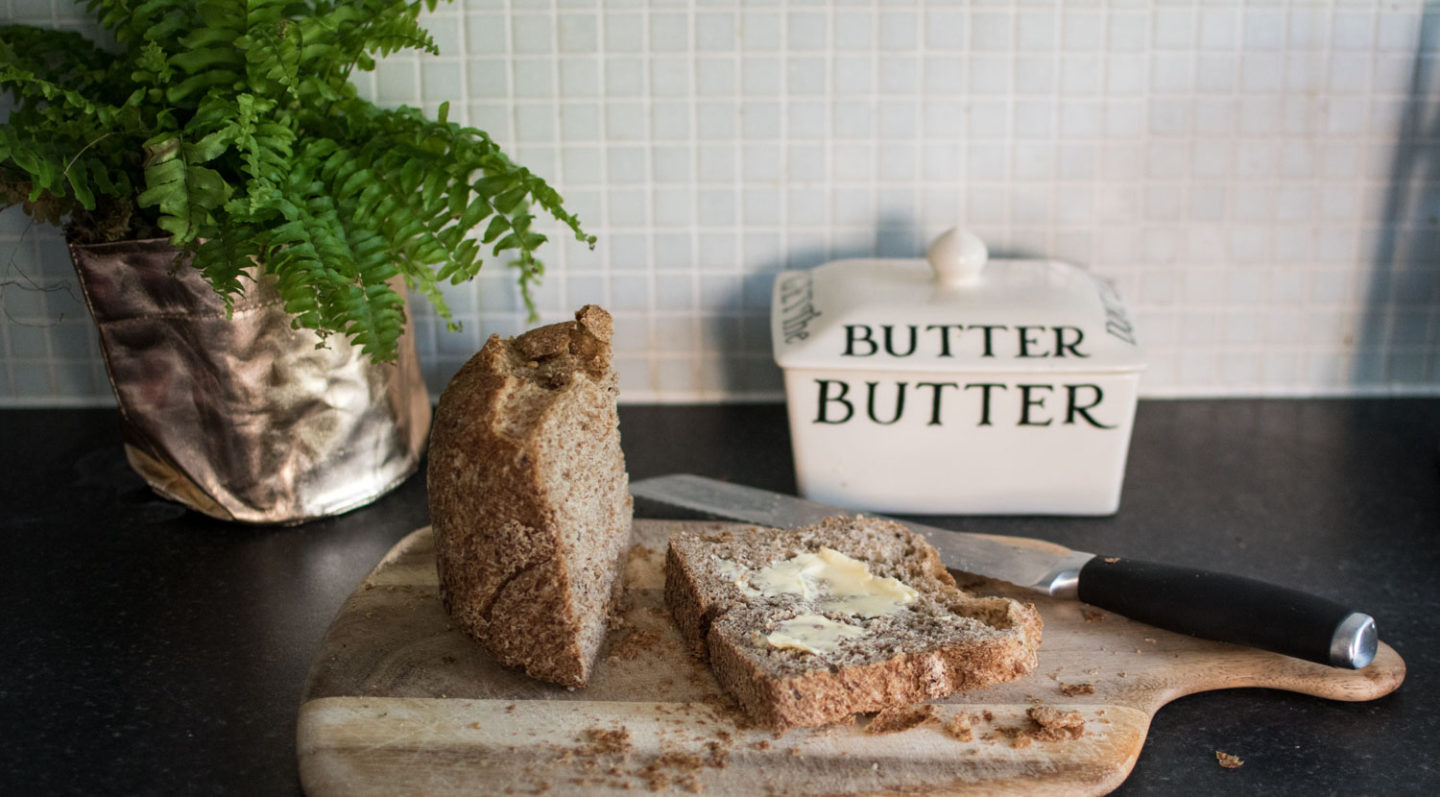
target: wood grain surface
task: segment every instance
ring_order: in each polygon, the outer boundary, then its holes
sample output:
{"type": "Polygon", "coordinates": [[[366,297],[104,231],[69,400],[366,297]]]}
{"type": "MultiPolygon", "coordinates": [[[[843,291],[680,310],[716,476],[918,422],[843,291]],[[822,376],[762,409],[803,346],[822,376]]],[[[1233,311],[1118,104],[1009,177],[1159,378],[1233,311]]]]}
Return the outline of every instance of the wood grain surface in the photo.
{"type": "Polygon", "coordinates": [[[1037,670],[1025,679],[936,701],[933,721],[895,734],[870,734],[866,717],[851,725],[776,734],[748,726],[707,671],[687,654],[662,602],[665,539],[677,529],[724,524],[639,520],[629,561],[620,621],[610,635],[592,684],[582,691],[550,686],[501,668],[450,624],[439,602],[430,530],[421,528],[398,543],[348,599],[332,624],[312,667],[300,709],[297,745],[302,784],[309,795],[508,794],[632,794],[650,791],[750,795],[947,793],[1048,795],[1103,794],[1120,785],[1135,763],[1154,712],[1176,697],[1213,689],[1265,686],[1350,702],[1375,699],[1397,689],[1405,676],[1404,662],[1383,642],[1375,662],[1361,671],[1339,670],[1278,655],[1174,634],[1075,602],[1045,598],[999,583],[957,574],[963,588],[982,594],[1006,594],[1036,603],[1046,624],[1037,670]],[[1027,712],[1037,704],[1080,713],[1086,722],[1083,737],[1057,741],[1032,740],[1027,712]],[[942,727],[958,715],[969,721],[971,739],[963,740],[942,727]]]}

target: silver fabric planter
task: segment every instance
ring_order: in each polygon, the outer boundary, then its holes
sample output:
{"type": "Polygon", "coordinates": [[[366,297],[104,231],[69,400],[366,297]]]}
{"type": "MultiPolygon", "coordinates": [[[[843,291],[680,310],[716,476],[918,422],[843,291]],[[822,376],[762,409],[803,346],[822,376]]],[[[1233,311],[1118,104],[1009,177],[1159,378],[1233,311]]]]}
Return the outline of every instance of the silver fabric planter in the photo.
{"type": "Polygon", "coordinates": [[[429,432],[430,407],[410,329],[401,341],[397,363],[373,364],[339,336],[331,336],[321,348],[314,332],[294,329],[271,279],[253,281],[227,319],[225,304],[195,268],[174,261],[176,252],[165,238],[69,247],[89,307],[97,326],[111,384],[119,404],[128,461],[158,493],[213,517],[247,523],[290,524],[341,513],[369,503],[400,484],[416,470],[429,432]]]}

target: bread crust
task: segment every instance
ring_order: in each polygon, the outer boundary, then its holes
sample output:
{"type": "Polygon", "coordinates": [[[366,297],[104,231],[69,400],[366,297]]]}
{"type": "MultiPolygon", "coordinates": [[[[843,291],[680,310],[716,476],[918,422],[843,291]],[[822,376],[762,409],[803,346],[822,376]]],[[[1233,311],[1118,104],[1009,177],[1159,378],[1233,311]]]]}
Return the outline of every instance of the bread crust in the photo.
{"type": "Polygon", "coordinates": [[[456,624],[499,661],[539,679],[570,686],[587,684],[603,634],[631,527],[631,502],[619,439],[616,376],[610,368],[611,318],[602,308],[590,305],[577,312],[575,321],[539,328],[511,340],[495,336],[454,376],[440,398],[432,427],[427,478],[442,602],[456,624]]]}
{"type": "Polygon", "coordinates": [[[665,596],[679,629],[696,654],[708,659],[719,683],[737,699],[753,721],[778,731],[838,722],[852,716],[910,704],[1021,677],[1034,669],[1043,624],[1035,607],[1004,598],[975,598],[960,591],[931,545],[899,524],[873,519],[830,519],[815,527],[789,531],[757,529],[715,533],[685,533],[672,537],[667,555],[665,596]],[[899,578],[922,594],[915,611],[873,621],[871,637],[831,656],[776,650],[762,640],[778,623],[804,611],[792,598],[758,598],[743,593],[715,562],[722,558],[755,569],[825,545],[868,563],[876,574],[899,578]]]}

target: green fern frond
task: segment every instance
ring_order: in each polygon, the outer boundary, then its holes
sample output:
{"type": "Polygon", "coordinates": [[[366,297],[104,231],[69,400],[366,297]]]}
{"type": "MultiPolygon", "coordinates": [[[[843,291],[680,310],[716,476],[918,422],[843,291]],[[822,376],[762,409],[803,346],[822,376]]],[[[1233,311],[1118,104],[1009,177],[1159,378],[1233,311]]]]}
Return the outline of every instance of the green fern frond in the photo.
{"type": "Polygon", "coordinates": [[[144,174],[147,187],[136,200],[141,207],[156,207],[160,215],[156,225],[172,234],[172,241],[178,246],[189,245],[204,233],[216,227],[214,213],[228,199],[229,187],[220,173],[190,160],[195,149],[173,134],[162,134],[145,145],[146,159],[144,174]]]}
{"type": "Polygon", "coordinates": [[[404,300],[394,289],[397,276],[431,301],[442,318],[454,323],[440,286],[473,278],[490,258],[515,266],[522,297],[535,318],[532,288],[545,269],[536,256],[546,237],[532,227],[537,213],[548,213],[583,241],[593,242],[550,185],[515,162],[484,132],[449,121],[447,105],[434,120],[411,108],[387,110],[359,98],[350,79],[355,69],[374,69],[376,59],[403,49],[439,52],[418,18],[436,0],[87,0],[87,7],[114,38],[109,52],[73,33],[0,26],[0,88],[15,99],[8,123],[0,127],[0,185],[6,202],[22,202],[36,216],[57,221],[62,214],[109,213],[104,235],[118,234],[132,221],[130,197],[144,210],[133,217],[145,230],[164,229],[228,302],[239,293],[252,266],[271,271],[296,324],[325,335],[342,334],[379,361],[392,358],[406,318],[404,300]]]}
{"type": "Polygon", "coordinates": [[[102,98],[113,96],[116,80],[107,55],[77,33],[7,26],[0,28],[0,88],[14,96],[15,104],[0,136],[0,169],[20,173],[10,181],[23,181],[27,185],[26,200],[33,207],[44,207],[47,214],[97,209],[96,193],[119,197],[130,185],[123,175],[126,164],[110,146],[99,146],[113,136],[122,143],[128,131],[138,128],[138,115],[128,102],[117,105],[102,98]]]}
{"type": "Polygon", "coordinates": [[[243,280],[247,268],[254,265],[261,254],[255,229],[245,226],[235,226],[223,225],[217,236],[200,243],[196,249],[192,263],[195,268],[199,269],[216,292],[224,298],[228,313],[233,306],[233,301],[245,288],[243,280]]]}
{"type": "Polygon", "coordinates": [[[405,317],[404,298],[389,283],[398,273],[381,236],[367,233],[352,242],[359,273],[358,284],[349,289],[345,305],[350,320],[345,331],[352,341],[378,361],[393,359],[397,341],[404,331],[405,317]]]}

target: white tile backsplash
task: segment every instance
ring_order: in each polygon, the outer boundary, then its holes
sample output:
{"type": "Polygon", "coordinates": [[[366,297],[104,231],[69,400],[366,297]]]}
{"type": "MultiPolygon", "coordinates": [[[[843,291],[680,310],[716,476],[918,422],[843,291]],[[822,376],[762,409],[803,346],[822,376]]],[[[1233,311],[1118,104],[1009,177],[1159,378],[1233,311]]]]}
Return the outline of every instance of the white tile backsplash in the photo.
{"type": "MultiPolygon", "coordinates": [[[[920,257],[931,237],[958,223],[979,231],[997,253],[1070,259],[1116,281],[1133,308],[1152,363],[1141,384],[1146,395],[1440,393],[1440,6],[1420,0],[1213,3],[1184,0],[1117,2],[783,2],[536,0],[466,0],[427,15],[442,56],[394,55],[355,82],[362,93],[390,105],[452,103],[451,118],[486,130],[562,192],[600,242],[593,251],[552,230],[545,281],[536,292],[546,322],[566,318],[581,302],[600,301],[615,313],[617,362],[626,401],[747,400],[780,396],[779,374],[769,357],[768,302],[774,274],[843,257],[920,257]]],[[[14,208],[0,214],[4,322],[0,326],[0,404],[109,403],[101,359],[58,231],[34,226],[14,208]]],[[[492,266],[474,283],[444,290],[464,329],[450,332],[422,302],[413,305],[428,383],[436,391],[489,334],[523,330],[522,306],[508,270],[492,266]]],[[[63,0],[13,0],[17,20],[85,27],[74,5],[63,0]]]]}

